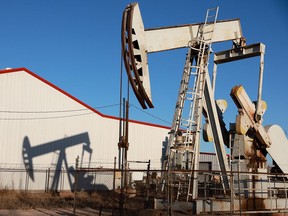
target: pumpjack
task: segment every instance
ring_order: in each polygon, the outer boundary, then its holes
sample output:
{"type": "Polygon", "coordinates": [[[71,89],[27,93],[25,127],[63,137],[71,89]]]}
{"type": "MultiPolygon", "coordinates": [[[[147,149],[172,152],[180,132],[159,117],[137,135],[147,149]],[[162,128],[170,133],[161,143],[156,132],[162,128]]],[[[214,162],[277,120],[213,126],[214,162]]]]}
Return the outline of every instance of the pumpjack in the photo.
{"type": "MultiPolygon", "coordinates": [[[[199,158],[202,132],[204,142],[213,142],[220,169],[220,181],[224,196],[228,194],[239,199],[271,199],[273,190],[277,188],[285,188],[283,179],[273,186],[267,184],[271,178],[268,172],[278,172],[284,175],[288,173],[288,158],[284,155],[288,153],[288,141],[282,128],[277,125],[263,125],[263,116],[267,108],[267,104],[262,98],[262,88],[264,65],[265,44],[259,43],[247,45],[244,37],[239,19],[217,20],[219,7],[208,9],[203,23],[199,23],[149,29],[145,30],[138,3],[132,3],[126,7],[123,13],[122,24],[122,53],[129,81],[138,101],[143,109],[153,108],[148,65],[148,54],[157,52],[183,48],[187,48],[187,53],[174,112],[163,169],[167,170],[166,175],[162,177],[167,193],[167,206],[171,210],[176,202],[193,202],[199,211],[205,205],[198,202],[201,197],[198,193],[199,175],[199,158]],[[231,123],[228,130],[223,118],[228,103],[224,100],[215,100],[214,95],[216,84],[217,67],[221,64],[259,56],[260,60],[259,69],[258,95],[256,101],[252,102],[242,85],[233,86],[230,94],[238,110],[235,122],[231,123]],[[212,43],[219,43],[231,40],[232,48],[223,51],[212,53],[212,43]],[[271,156],[275,165],[274,169],[268,171],[267,154],[271,156]],[[214,66],[211,81],[208,68],[212,54],[214,66]],[[236,184],[242,189],[232,195],[232,189],[236,184]],[[238,176],[237,183],[232,180],[236,172],[238,176]],[[247,174],[240,176],[241,171],[247,174]],[[230,155],[226,152],[230,149],[230,155]]],[[[268,209],[283,205],[283,200],[270,202],[268,209]]],[[[287,199],[287,189],[285,193],[287,199]]]]}

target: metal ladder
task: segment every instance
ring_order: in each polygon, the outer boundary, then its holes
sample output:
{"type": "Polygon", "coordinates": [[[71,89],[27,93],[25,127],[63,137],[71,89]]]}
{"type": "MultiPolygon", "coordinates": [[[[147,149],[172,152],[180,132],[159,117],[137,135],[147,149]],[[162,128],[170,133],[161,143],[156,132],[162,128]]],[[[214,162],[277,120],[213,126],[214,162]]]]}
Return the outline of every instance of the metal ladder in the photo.
{"type": "Polygon", "coordinates": [[[193,153],[191,161],[191,171],[189,175],[189,180],[187,197],[187,201],[189,201],[189,197],[192,197],[192,199],[196,199],[198,195],[198,176],[199,164],[200,142],[200,137],[202,117],[205,77],[208,72],[209,59],[211,51],[212,40],[214,29],[215,24],[217,19],[219,7],[215,7],[217,8],[208,9],[206,15],[205,22],[200,36],[200,49],[197,61],[196,72],[190,106],[190,111],[188,121],[188,126],[186,132],[186,142],[192,141],[193,147],[193,153]]]}
{"type": "Polygon", "coordinates": [[[199,27],[197,40],[191,41],[188,52],[183,73],[181,82],[170,134],[168,144],[169,155],[168,156],[168,176],[175,164],[174,164],[176,152],[182,154],[181,170],[190,170],[190,172],[184,172],[178,176],[179,181],[178,183],[177,200],[181,194],[186,194],[188,202],[190,195],[194,199],[197,195],[197,173],[192,171],[199,169],[199,150],[201,126],[203,105],[203,101],[205,80],[205,76],[208,70],[208,66],[211,49],[211,43],[214,29],[214,25],[217,19],[218,13],[218,7],[216,8],[208,9],[206,15],[204,24],[199,27]],[[185,101],[190,102],[189,107],[189,115],[186,120],[182,116],[185,101]],[[184,138],[180,151],[176,142],[177,138],[179,135],[179,131],[183,132],[184,138]],[[194,75],[194,81],[192,89],[188,89],[190,74],[194,75]],[[186,129],[180,130],[180,125],[181,127],[185,126],[186,129]],[[191,64],[195,61],[195,65],[191,64]],[[191,188],[193,189],[191,194],[191,188]]]}

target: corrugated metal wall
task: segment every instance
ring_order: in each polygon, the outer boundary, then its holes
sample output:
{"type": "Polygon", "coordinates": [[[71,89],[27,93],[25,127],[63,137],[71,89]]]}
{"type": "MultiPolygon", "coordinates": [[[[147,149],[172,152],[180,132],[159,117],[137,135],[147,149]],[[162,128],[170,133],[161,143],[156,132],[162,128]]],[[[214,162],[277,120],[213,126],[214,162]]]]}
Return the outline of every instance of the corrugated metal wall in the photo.
{"type": "Polygon", "coordinates": [[[200,157],[199,162],[200,160],[203,164],[203,162],[207,162],[211,163],[211,170],[215,170],[216,171],[220,170],[219,163],[218,165],[218,160],[216,156],[216,154],[212,153],[203,153],[203,151],[200,155],[200,157]]]}
{"type": "MultiPolygon", "coordinates": [[[[18,72],[12,71],[0,74],[0,128],[1,132],[0,141],[0,167],[29,167],[34,169],[41,167],[51,168],[60,167],[65,170],[68,167],[74,167],[75,159],[79,154],[83,166],[88,166],[89,162],[92,167],[113,167],[114,157],[118,157],[118,142],[119,120],[103,116],[93,111],[89,107],[51,84],[25,69],[23,69],[18,72]]],[[[151,168],[161,169],[162,145],[167,140],[168,128],[152,126],[131,121],[129,131],[129,143],[128,160],[133,161],[137,160],[144,161],[151,160],[151,168]]],[[[35,189],[43,187],[43,174],[40,181],[36,173],[28,175],[31,180],[29,186],[35,189]]],[[[18,175],[12,187],[22,189],[25,187],[24,180],[27,176],[23,173],[18,175]]],[[[11,183],[11,177],[0,176],[2,186],[11,183]]],[[[140,167],[132,162],[129,167],[133,168],[146,168],[145,163],[140,167]]]]}

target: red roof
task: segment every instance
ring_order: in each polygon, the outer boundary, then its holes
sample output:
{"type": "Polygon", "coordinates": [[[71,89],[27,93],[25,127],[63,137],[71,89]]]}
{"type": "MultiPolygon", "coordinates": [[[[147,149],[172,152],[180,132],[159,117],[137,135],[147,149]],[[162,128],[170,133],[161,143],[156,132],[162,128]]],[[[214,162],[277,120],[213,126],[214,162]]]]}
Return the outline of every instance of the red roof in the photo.
{"type": "MultiPolygon", "coordinates": [[[[23,67],[23,68],[4,69],[2,69],[0,70],[0,74],[12,73],[17,72],[23,72],[23,71],[29,74],[39,80],[55,89],[73,100],[82,105],[88,109],[94,112],[104,118],[108,118],[118,120],[120,120],[120,118],[118,117],[107,115],[100,112],[83,102],[55,85],[41,77],[27,69],[23,67]]],[[[136,124],[141,124],[149,126],[157,127],[166,129],[170,129],[170,127],[144,122],[133,120],[129,120],[129,122],[138,123],[136,124]]]]}

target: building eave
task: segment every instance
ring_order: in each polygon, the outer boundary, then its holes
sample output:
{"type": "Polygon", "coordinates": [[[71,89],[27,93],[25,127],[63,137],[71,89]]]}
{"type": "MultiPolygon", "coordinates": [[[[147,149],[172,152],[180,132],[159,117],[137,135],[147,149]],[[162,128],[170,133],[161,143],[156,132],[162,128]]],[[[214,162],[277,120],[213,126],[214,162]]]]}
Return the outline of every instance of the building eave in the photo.
{"type": "MultiPolygon", "coordinates": [[[[102,113],[85,103],[67,92],[50,82],[31,71],[24,67],[20,68],[2,69],[0,69],[0,75],[10,73],[25,72],[39,80],[47,85],[48,85],[61,93],[65,95],[73,100],[78,103],[97,114],[102,117],[105,118],[117,120],[120,120],[120,118],[115,116],[107,115],[102,113]]],[[[170,127],[165,126],[151,123],[134,120],[129,120],[129,122],[155,127],[166,129],[170,129],[170,127]]]]}

